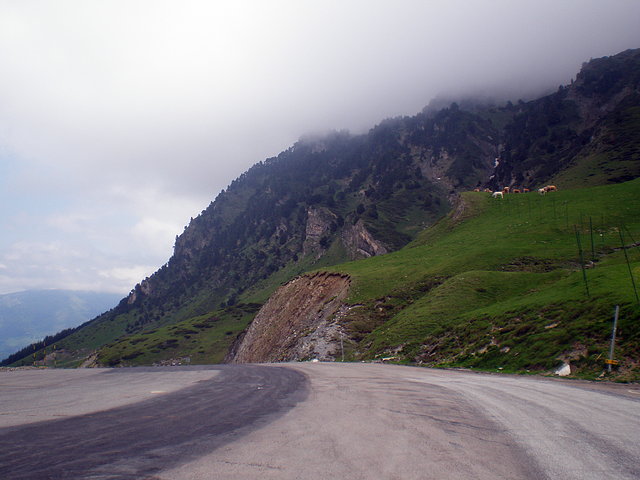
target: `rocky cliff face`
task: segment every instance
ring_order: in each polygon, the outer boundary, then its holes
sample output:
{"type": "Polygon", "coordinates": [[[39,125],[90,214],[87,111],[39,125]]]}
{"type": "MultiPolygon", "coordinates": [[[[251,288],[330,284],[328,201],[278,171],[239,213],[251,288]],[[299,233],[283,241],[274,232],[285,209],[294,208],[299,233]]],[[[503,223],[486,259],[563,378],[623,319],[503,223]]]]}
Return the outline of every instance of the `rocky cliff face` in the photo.
{"type": "Polygon", "coordinates": [[[343,244],[349,253],[350,259],[359,259],[388,253],[389,251],[383,243],[376,240],[366,228],[362,220],[358,220],[355,225],[346,226],[343,230],[341,236],[343,244]]]}
{"type": "Polygon", "coordinates": [[[326,243],[332,233],[332,227],[335,232],[337,215],[327,208],[321,207],[309,207],[307,210],[307,219],[305,229],[305,239],[303,245],[303,256],[314,254],[317,258],[322,255],[323,247],[326,247],[326,243]]]}
{"type": "Polygon", "coordinates": [[[413,133],[411,144],[411,155],[417,163],[423,176],[436,183],[443,185],[449,190],[458,190],[481,185],[487,182],[494,169],[495,159],[499,154],[501,132],[489,122],[467,111],[463,111],[454,103],[451,107],[439,111],[426,121],[424,125],[413,133]],[[414,141],[421,138],[429,138],[428,142],[414,141]]]}
{"type": "Polygon", "coordinates": [[[340,342],[341,328],[338,322],[340,312],[344,309],[343,302],[349,292],[350,280],[348,276],[332,273],[319,273],[295,278],[277,290],[259,312],[244,335],[238,341],[225,360],[231,363],[250,363],[292,361],[309,359],[332,360],[340,355],[340,342]]]}

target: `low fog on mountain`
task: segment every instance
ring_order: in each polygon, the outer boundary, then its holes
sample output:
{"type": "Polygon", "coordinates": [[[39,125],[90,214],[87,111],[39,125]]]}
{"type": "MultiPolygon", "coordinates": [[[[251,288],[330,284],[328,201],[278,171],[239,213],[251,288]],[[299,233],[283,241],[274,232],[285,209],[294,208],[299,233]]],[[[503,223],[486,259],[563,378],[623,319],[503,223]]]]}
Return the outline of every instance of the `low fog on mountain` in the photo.
{"type": "Polygon", "coordinates": [[[532,98],[569,83],[584,61],[640,46],[640,4],[632,1],[602,2],[593,1],[461,2],[440,1],[260,2],[92,2],[67,0],[59,2],[4,2],[0,7],[0,208],[0,294],[32,288],[91,289],[124,293],[168,260],[176,236],[219,192],[251,165],[286,150],[303,135],[342,129],[362,133],[389,116],[413,115],[429,104],[470,95],[500,99],[532,98]]]}

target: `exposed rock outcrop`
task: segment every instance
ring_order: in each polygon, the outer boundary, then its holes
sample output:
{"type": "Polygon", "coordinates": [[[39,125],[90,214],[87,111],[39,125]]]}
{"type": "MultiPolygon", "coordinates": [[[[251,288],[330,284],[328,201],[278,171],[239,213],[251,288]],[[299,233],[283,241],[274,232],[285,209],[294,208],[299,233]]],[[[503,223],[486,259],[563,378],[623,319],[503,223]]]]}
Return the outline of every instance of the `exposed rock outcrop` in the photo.
{"type": "Polygon", "coordinates": [[[298,277],[279,288],[261,309],[244,335],[232,349],[226,361],[232,363],[251,363],[292,361],[316,358],[320,360],[332,360],[339,355],[341,328],[337,320],[350,286],[350,278],[345,275],[325,272],[298,277]]]}
{"type": "Polygon", "coordinates": [[[321,207],[309,207],[307,210],[307,219],[305,231],[305,238],[303,246],[303,254],[308,255],[315,252],[320,256],[323,246],[323,239],[327,238],[332,232],[332,224],[334,229],[336,228],[335,221],[337,216],[327,208],[321,207]]]}
{"type": "Polygon", "coordinates": [[[345,226],[342,232],[341,238],[344,245],[349,253],[351,259],[356,259],[365,258],[388,253],[389,251],[383,244],[375,239],[366,228],[362,220],[358,220],[355,225],[345,226]]]}

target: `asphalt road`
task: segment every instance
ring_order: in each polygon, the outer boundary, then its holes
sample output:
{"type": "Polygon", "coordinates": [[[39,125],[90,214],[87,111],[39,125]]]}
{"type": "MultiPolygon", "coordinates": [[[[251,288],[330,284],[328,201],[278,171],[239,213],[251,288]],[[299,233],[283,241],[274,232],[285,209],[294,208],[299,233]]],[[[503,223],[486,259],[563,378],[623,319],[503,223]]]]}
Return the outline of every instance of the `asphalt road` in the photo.
{"type": "MultiPolygon", "coordinates": [[[[11,411],[10,417],[24,420],[25,426],[14,420],[11,426],[0,429],[0,479],[14,480],[71,479],[156,479],[158,472],[203,456],[254,428],[259,428],[293,406],[307,395],[306,380],[303,374],[290,369],[248,366],[193,367],[183,368],[178,372],[171,368],[143,368],[100,371],[92,375],[85,370],[50,371],[38,378],[30,375],[31,384],[26,385],[19,379],[21,372],[0,372],[0,417],[11,411]],[[46,374],[64,379],[70,402],[79,404],[80,415],[32,423],[29,404],[35,398],[43,409],[52,380],[46,374]],[[130,394],[129,384],[133,384],[139,392],[145,384],[149,395],[145,400],[133,403],[120,400],[130,394]],[[177,372],[200,379],[183,388],[171,391],[177,372]],[[121,403],[117,407],[96,411],[91,406],[92,402],[78,401],[77,396],[84,395],[101,405],[121,403]],[[90,386],[102,385],[102,399],[97,399],[90,386]],[[9,405],[5,397],[10,397],[18,404],[9,405]],[[45,383],[42,389],[36,380],[45,383]]],[[[59,394],[65,388],[55,388],[57,393],[50,407],[50,416],[66,409],[59,394]]]]}
{"type": "Polygon", "coordinates": [[[313,479],[636,479],[640,478],[640,387],[619,385],[605,386],[597,384],[370,364],[291,364],[274,366],[244,365],[143,369],[0,372],[0,478],[5,479],[313,479]]]}

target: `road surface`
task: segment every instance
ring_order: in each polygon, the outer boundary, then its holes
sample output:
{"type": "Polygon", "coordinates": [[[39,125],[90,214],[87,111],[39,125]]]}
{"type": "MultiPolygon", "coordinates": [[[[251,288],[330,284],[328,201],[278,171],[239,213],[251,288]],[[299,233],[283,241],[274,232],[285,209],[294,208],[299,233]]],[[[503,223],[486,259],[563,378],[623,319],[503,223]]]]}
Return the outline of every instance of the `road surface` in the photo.
{"type": "Polygon", "coordinates": [[[238,479],[468,479],[639,479],[640,471],[640,387],[620,385],[606,386],[584,382],[564,382],[531,377],[502,376],[385,365],[304,363],[277,365],[239,365],[101,370],[0,371],[0,479],[144,479],[153,480],[238,479]]]}

